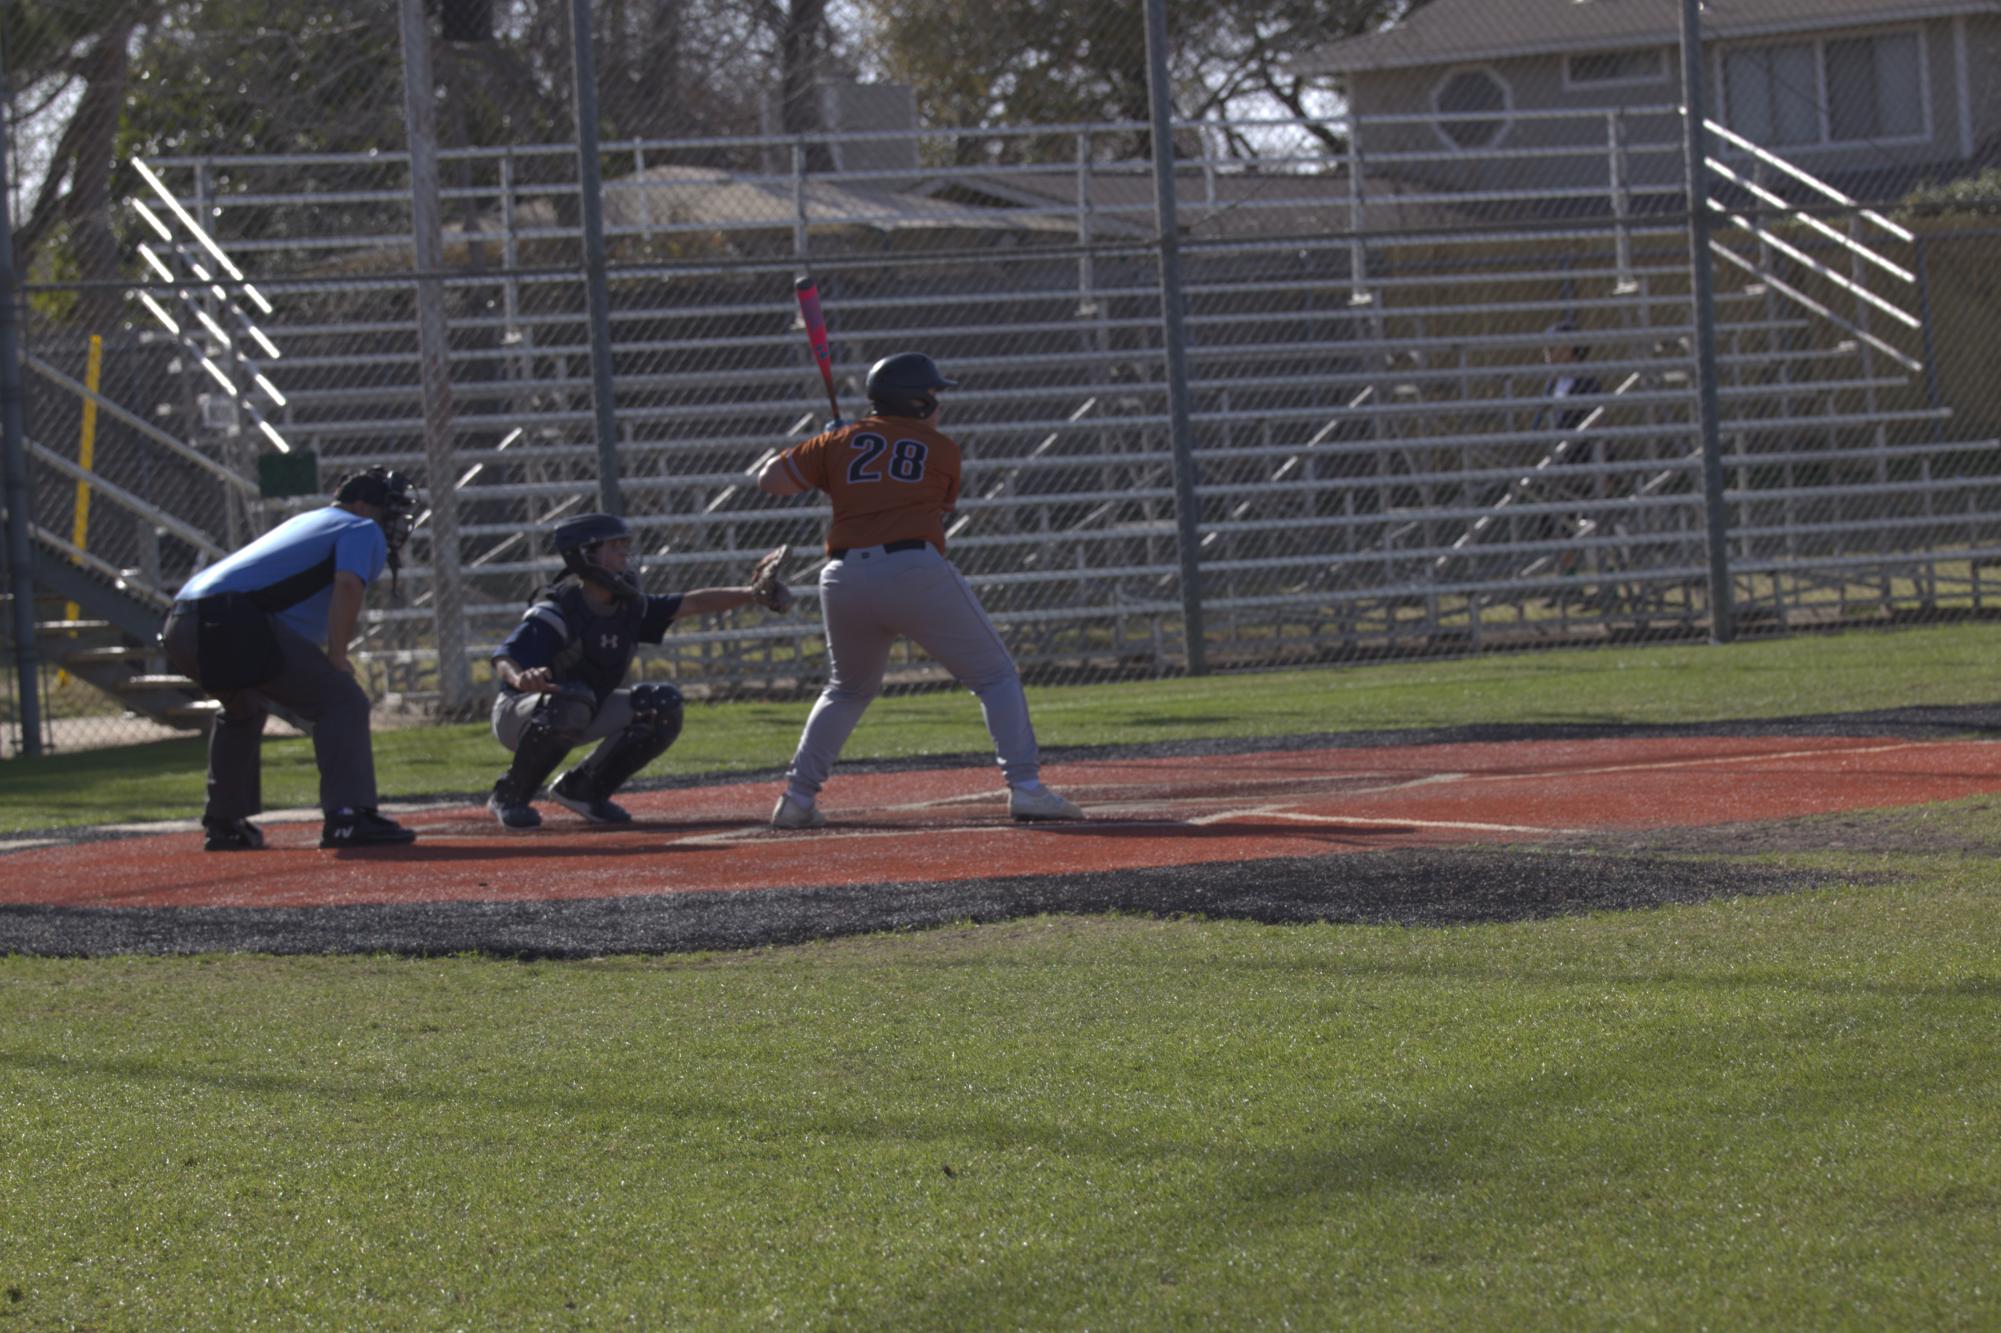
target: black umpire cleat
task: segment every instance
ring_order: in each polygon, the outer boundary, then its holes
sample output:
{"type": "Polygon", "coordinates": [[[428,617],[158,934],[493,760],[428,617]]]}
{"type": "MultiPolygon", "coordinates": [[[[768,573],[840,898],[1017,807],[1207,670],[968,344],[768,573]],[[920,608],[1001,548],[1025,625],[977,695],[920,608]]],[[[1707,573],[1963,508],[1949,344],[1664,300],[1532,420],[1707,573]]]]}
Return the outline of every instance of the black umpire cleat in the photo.
{"type": "Polygon", "coordinates": [[[504,793],[497,788],[488,798],[487,807],[502,827],[511,830],[523,830],[539,827],[543,821],[532,805],[516,799],[509,793],[504,793]]]}
{"type": "Polygon", "coordinates": [[[204,818],[203,823],[205,834],[204,851],[236,851],[261,849],[266,845],[261,831],[244,818],[213,820],[204,818]]]}
{"type": "Polygon", "coordinates": [[[634,819],[627,810],[607,798],[596,796],[585,790],[583,781],[575,769],[562,775],[550,786],[548,794],[551,799],[585,818],[588,822],[602,824],[630,824],[634,819]]]}
{"type": "Polygon", "coordinates": [[[415,841],[416,832],[380,815],[375,809],[342,808],[327,814],[319,846],[324,849],[335,849],[347,847],[406,845],[415,841]]]}

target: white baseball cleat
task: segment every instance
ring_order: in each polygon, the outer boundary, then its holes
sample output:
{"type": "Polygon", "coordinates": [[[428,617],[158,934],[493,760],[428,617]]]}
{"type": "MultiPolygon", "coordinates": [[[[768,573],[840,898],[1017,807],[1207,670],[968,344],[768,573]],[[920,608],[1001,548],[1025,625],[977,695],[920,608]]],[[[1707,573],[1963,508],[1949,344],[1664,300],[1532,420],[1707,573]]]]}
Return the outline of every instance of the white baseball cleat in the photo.
{"type": "Polygon", "coordinates": [[[789,792],[782,795],[774,807],[769,822],[773,829],[804,829],[817,828],[825,825],[826,817],[816,804],[805,804],[798,801],[789,792]]]}
{"type": "Polygon", "coordinates": [[[1010,816],[1017,822],[1083,820],[1085,816],[1081,807],[1045,786],[1032,790],[1010,788],[1008,807],[1010,816]]]}

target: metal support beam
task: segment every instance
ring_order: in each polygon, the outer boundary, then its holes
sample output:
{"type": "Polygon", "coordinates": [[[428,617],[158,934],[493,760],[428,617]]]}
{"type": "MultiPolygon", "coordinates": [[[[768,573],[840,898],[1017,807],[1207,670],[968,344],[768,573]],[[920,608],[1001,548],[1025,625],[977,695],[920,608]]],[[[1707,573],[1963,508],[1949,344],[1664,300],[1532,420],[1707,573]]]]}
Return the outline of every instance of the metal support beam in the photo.
{"type": "MultiPolygon", "coordinates": [[[[8,171],[8,151],[12,125],[0,134],[0,455],[4,455],[4,499],[8,517],[7,548],[19,706],[20,753],[33,758],[42,754],[38,660],[35,648],[34,591],[30,535],[31,501],[27,478],[16,311],[17,288],[14,261],[8,171]]],[[[12,107],[11,92],[3,54],[0,50],[0,107],[12,107]]]]}
{"type": "Polygon", "coordinates": [[[1145,11],[1153,163],[1161,281],[1161,303],[1174,469],[1181,593],[1186,641],[1187,669],[1191,675],[1206,675],[1206,640],[1199,560],[1199,512],[1189,403],[1184,301],[1180,274],[1174,150],[1171,120],[1171,88],[1167,69],[1164,0],[1147,0],[1145,11]]]}
{"type": "Polygon", "coordinates": [[[590,0],[571,0],[572,38],[582,236],[585,268],[601,511],[616,515],[624,515],[618,458],[604,233],[590,0]]]}
{"type": "Polygon", "coordinates": [[[1701,17],[1699,0],[1682,0],[1681,47],[1690,273],[1702,463],[1705,497],[1711,642],[1728,643],[1734,636],[1733,598],[1727,548],[1728,533],[1724,474],[1721,457],[1716,348],[1716,321],[1713,285],[1701,17]]]}
{"type": "Polygon", "coordinates": [[[460,567],[460,550],[453,435],[453,405],[449,363],[449,338],[444,307],[443,254],[435,125],[435,89],[428,22],[423,0],[402,0],[401,13],[407,133],[411,160],[412,217],[421,384],[424,402],[427,488],[431,511],[430,538],[440,709],[445,716],[457,716],[470,707],[471,690],[460,567]]]}

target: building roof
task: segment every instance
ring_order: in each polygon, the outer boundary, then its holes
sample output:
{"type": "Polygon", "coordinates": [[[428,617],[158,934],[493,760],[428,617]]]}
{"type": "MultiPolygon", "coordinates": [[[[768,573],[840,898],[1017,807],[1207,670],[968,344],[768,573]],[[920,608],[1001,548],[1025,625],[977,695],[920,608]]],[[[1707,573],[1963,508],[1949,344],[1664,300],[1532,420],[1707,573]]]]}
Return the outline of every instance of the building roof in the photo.
{"type": "MultiPolygon", "coordinates": [[[[1386,231],[1464,225],[1466,216],[1439,198],[1435,187],[1416,185],[1381,174],[1370,174],[1366,199],[1358,215],[1350,207],[1350,183],[1345,172],[1288,173],[1208,172],[1184,165],[1177,170],[1177,210],[1184,232],[1194,238],[1243,240],[1274,236],[1319,235],[1332,230],[1386,231]]],[[[970,173],[936,181],[931,189],[956,198],[977,198],[1058,215],[1064,227],[1073,229],[1078,182],[1074,168],[1044,170],[1016,169],[989,178],[970,173]]],[[[1088,178],[1092,230],[1097,237],[1151,237],[1155,232],[1154,186],[1149,171],[1132,168],[1093,171],[1088,178]]]]}
{"type": "MultiPolygon", "coordinates": [[[[1293,63],[1300,73],[1335,73],[1436,65],[1563,52],[1616,49],[1679,43],[1682,0],[1519,0],[1503,7],[1490,0],[1432,0],[1403,23],[1307,52],[1293,63]]],[[[1971,14],[2001,14],[2001,0],[1701,0],[1704,35],[1707,40],[1735,40],[1971,14]]]]}
{"type": "Polygon", "coordinates": [[[851,183],[808,178],[802,200],[795,195],[791,180],[780,177],[743,177],[707,167],[654,166],[634,175],[604,182],[604,216],[607,227],[640,229],[665,225],[709,228],[790,230],[798,220],[802,201],[808,226],[843,225],[890,231],[957,229],[985,233],[1042,233],[1064,239],[1074,230],[1061,219],[971,207],[914,194],[851,183]]]}

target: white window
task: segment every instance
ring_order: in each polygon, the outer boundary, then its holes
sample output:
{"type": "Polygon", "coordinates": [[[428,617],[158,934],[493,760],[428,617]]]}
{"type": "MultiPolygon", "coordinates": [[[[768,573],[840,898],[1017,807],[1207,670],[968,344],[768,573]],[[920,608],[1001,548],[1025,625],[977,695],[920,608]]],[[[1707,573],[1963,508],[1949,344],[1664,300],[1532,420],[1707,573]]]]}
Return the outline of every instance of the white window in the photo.
{"type": "Polygon", "coordinates": [[[1882,37],[1832,41],[1825,45],[1831,136],[1835,142],[1922,136],[1925,126],[1919,42],[1915,32],[1882,37]]]}
{"type": "Polygon", "coordinates": [[[1777,146],[1820,142],[1820,97],[1813,45],[1767,46],[1725,54],[1724,91],[1730,127],[1760,145],[1777,146]]]}
{"type": "Polygon", "coordinates": [[[1448,142],[1462,150],[1491,146],[1502,134],[1506,125],[1503,115],[1509,108],[1509,92],[1496,74],[1484,68],[1467,68],[1451,73],[1440,83],[1434,93],[1433,104],[1440,117],[1436,127],[1448,142]]]}
{"type": "Polygon", "coordinates": [[[1927,124],[1922,47],[1917,32],[1905,32],[1868,37],[1766,46],[1729,51],[1722,56],[1723,97],[1728,125],[1754,142],[1772,146],[1838,144],[1924,138],[1927,124]]]}
{"type": "Polygon", "coordinates": [[[1573,54],[1566,59],[1565,74],[1566,85],[1573,87],[1596,87],[1664,82],[1668,66],[1664,54],[1660,48],[1573,54]]]}

